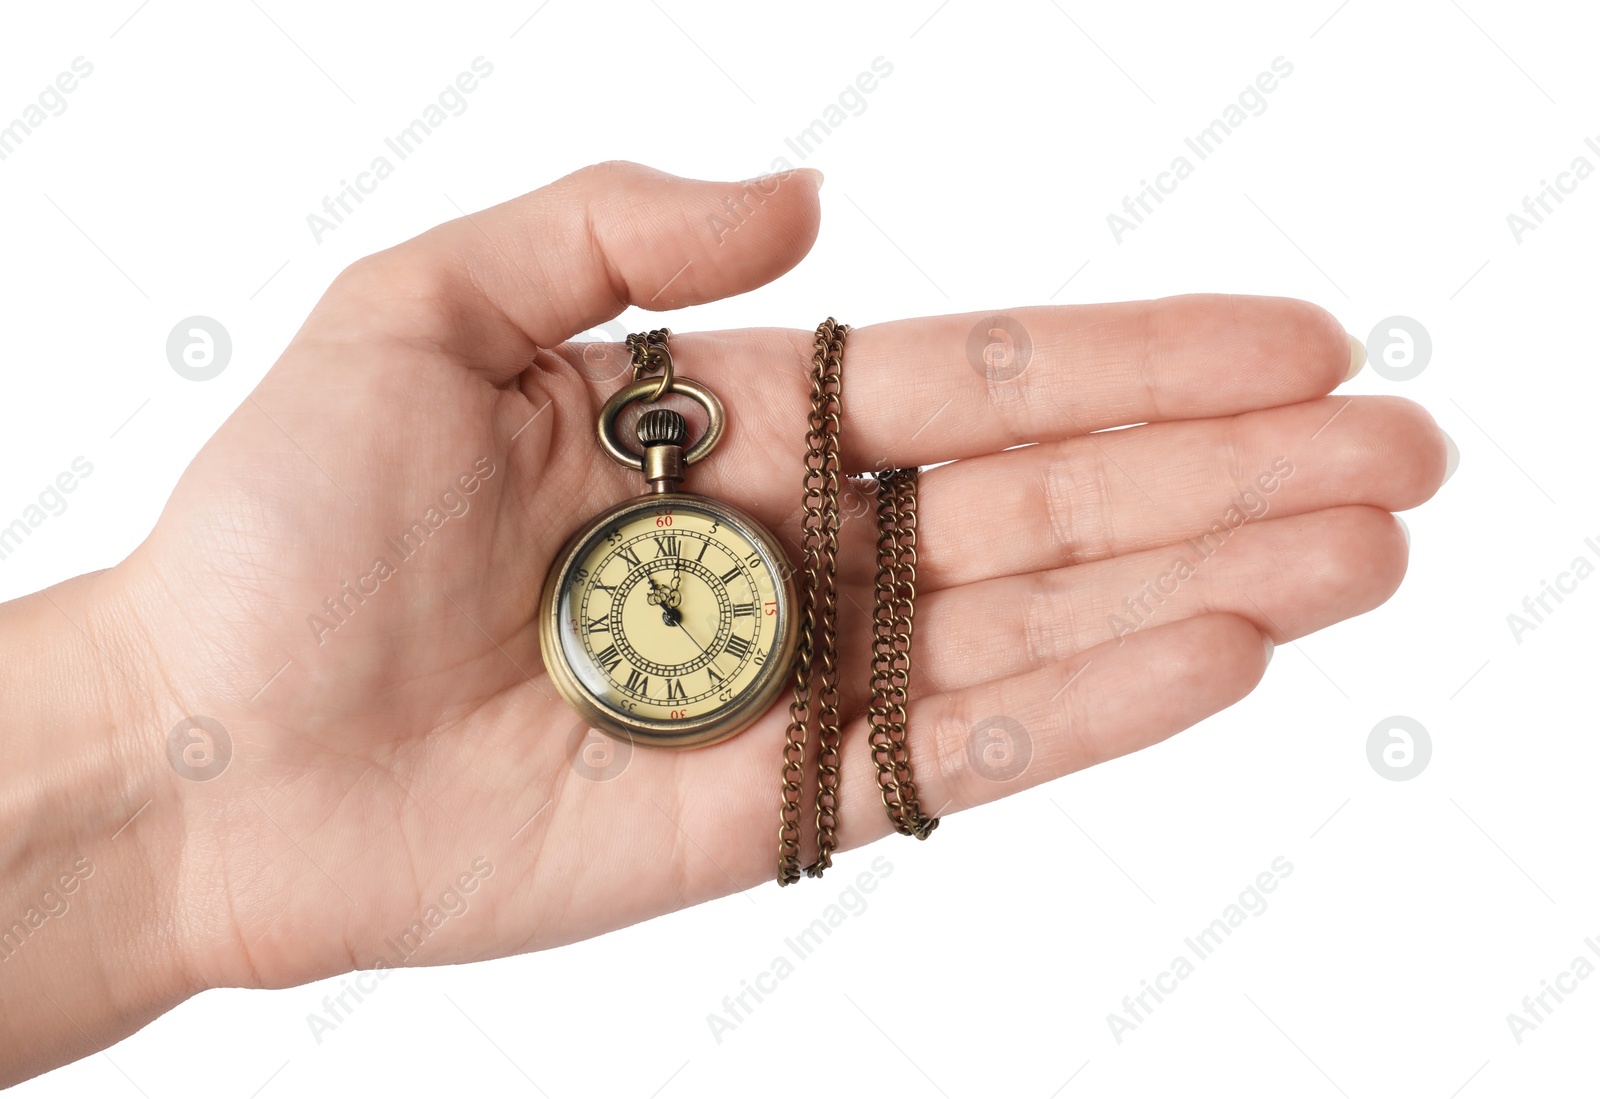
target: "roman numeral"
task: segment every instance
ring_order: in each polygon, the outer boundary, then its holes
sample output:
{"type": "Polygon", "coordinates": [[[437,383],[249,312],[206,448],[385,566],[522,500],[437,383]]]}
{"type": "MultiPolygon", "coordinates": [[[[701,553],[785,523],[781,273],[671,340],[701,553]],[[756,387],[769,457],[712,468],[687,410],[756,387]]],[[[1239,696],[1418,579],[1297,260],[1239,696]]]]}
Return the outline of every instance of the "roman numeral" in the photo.
{"type": "Polygon", "coordinates": [[[665,697],[667,700],[680,699],[685,699],[686,695],[679,679],[669,679],[664,682],[666,682],[666,693],[665,697]]]}
{"type": "Polygon", "coordinates": [[[730,583],[741,575],[742,569],[738,566],[735,567],[720,577],[721,581],[725,584],[730,583]]]}
{"type": "Polygon", "coordinates": [[[745,603],[734,604],[732,610],[734,617],[742,617],[753,616],[755,612],[755,606],[753,602],[745,603]]]}
{"type": "Polygon", "coordinates": [[[616,585],[607,585],[597,579],[593,583],[593,588],[615,594],[616,589],[616,585]]]}
{"type": "Polygon", "coordinates": [[[708,677],[714,690],[718,684],[724,681],[725,677],[718,673],[714,665],[715,664],[707,665],[708,677]]]}
{"type": "Polygon", "coordinates": [[[618,551],[619,555],[627,561],[630,566],[636,566],[640,564],[641,560],[631,546],[623,546],[618,551]]]}
{"type": "Polygon", "coordinates": [[[699,553],[695,559],[697,563],[703,560],[706,551],[709,545],[709,541],[702,540],[700,544],[700,549],[699,553]]]}
{"type": "Polygon", "coordinates": [[[725,645],[725,651],[732,653],[737,658],[742,660],[748,653],[751,647],[751,642],[736,635],[729,637],[725,645]]]}
{"type": "Polygon", "coordinates": [[[656,547],[656,558],[667,557],[677,557],[679,553],[679,539],[675,534],[665,536],[656,536],[654,540],[656,547]]]}
{"type": "Polygon", "coordinates": [[[625,687],[626,690],[641,697],[648,697],[649,677],[636,669],[630,669],[628,680],[625,687]]]}
{"type": "Polygon", "coordinates": [[[610,632],[610,627],[606,618],[602,616],[586,623],[588,633],[593,634],[601,632],[610,632]]]}
{"type": "Polygon", "coordinates": [[[601,653],[595,654],[595,661],[608,675],[623,661],[615,644],[607,646],[601,653]]]}

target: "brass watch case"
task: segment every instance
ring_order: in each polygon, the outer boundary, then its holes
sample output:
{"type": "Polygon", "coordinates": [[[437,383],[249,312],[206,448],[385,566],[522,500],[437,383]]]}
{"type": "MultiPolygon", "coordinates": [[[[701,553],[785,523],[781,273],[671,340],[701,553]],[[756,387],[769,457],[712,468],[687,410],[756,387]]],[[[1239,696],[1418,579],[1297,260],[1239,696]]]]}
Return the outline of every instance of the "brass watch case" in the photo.
{"type": "Polygon", "coordinates": [[[714,745],[743,731],[765,714],[794,675],[793,661],[799,632],[793,571],[780,545],[762,523],[736,507],[694,492],[650,492],[624,501],[593,518],[569,538],[556,557],[544,585],[540,611],[540,644],[545,667],[562,698],[596,729],[615,738],[654,747],[685,749],[714,745]],[[573,668],[561,639],[561,598],[572,582],[572,573],[588,544],[607,529],[642,512],[652,512],[677,507],[703,511],[727,526],[736,527],[760,553],[776,579],[777,621],[773,648],[758,675],[732,702],[705,716],[677,721],[663,721],[622,713],[590,694],[573,668]]]}

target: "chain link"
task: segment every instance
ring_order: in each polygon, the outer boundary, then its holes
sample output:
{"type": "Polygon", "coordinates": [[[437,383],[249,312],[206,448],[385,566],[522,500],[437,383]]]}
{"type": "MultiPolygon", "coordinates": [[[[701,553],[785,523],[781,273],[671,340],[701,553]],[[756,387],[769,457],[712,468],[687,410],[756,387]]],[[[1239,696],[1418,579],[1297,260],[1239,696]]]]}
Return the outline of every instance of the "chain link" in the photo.
{"type": "Polygon", "coordinates": [[[877,565],[875,591],[872,678],[872,700],[869,706],[869,741],[884,807],[897,832],[924,840],[940,823],[921,814],[906,737],[906,723],[917,560],[916,517],[918,469],[887,469],[879,473],[877,565]]]}
{"type": "Polygon", "coordinates": [[[806,872],[818,876],[832,859],[839,740],[836,649],[838,496],[841,473],[838,445],[842,415],[841,378],[843,343],[849,329],[830,318],[817,329],[814,346],[812,390],[803,481],[802,562],[799,574],[799,638],[795,663],[794,691],[784,752],[778,881],[788,885],[800,879],[800,822],[812,704],[812,682],[820,653],[821,673],[817,700],[820,750],[817,807],[819,858],[806,872]]]}
{"type": "MultiPolygon", "coordinates": [[[[842,355],[849,328],[829,317],[816,331],[812,369],[813,386],[806,445],[801,545],[799,632],[793,693],[782,768],[778,879],[781,886],[800,880],[800,820],[813,701],[812,686],[817,681],[816,861],[804,868],[807,876],[822,877],[836,848],[841,731],[839,709],[837,646],[839,492],[843,476],[840,456],[842,355]]],[[[905,733],[915,590],[917,469],[885,469],[878,474],[878,569],[875,596],[870,744],[885,808],[896,831],[924,840],[939,824],[921,813],[905,733]]]]}
{"type": "Polygon", "coordinates": [[[639,381],[660,368],[663,372],[659,386],[646,403],[658,403],[670,391],[674,380],[673,361],[667,344],[671,334],[670,329],[660,328],[644,333],[628,334],[626,342],[629,349],[634,380],[639,381]]]}

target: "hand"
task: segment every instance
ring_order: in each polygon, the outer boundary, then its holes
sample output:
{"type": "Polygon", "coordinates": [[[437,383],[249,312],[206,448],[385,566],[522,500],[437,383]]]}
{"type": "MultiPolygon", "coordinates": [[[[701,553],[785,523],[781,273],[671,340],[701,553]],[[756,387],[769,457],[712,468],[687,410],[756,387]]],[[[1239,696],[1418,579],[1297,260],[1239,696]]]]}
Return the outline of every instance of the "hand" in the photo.
{"type": "MultiPolygon", "coordinates": [[[[614,780],[585,781],[570,756],[583,724],[559,699],[540,662],[536,608],[551,558],[575,526],[641,487],[593,439],[598,406],[624,381],[625,351],[565,342],[630,305],[667,310],[749,291],[796,265],[818,233],[820,177],[806,171],[752,185],[691,182],[629,164],[604,164],[361,261],[339,277],[265,379],[193,460],[150,538],[117,568],[46,594],[95,644],[73,643],[103,686],[105,719],[78,717],[78,734],[48,742],[15,716],[1,832],[46,830],[45,800],[95,825],[73,824],[73,839],[136,898],[121,918],[124,940],[154,943],[141,984],[113,971],[124,992],[84,1031],[0,1011],[0,1049],[30,1043],[25,1072],[107,1043],[194,991],[212,986],[285,986],[398,959],[388,944],[470,877],[474,892],[405,962],[413,965],[481,959],[567,943],[773,878],[784,704],[729,743],[685,754],[639,749],[614,780]],[[207,783],[176,777],[166,758],[167,730],[195,713],[217,719],[232,738],[232,763],[207,783]],[[60,799],[64,776],[105,758],[92,794],[60,799]],[[750,211],[736,229],[716,228],[730,196],[750,211]],[[149,801],[114,842],[101,833],[149,801]]],[[[1426,413],[1404,400],[1328,396],[1352,368],[1352,343],[1329,313],[1294,300],[1200,294],[1151,302],[1013,309],[1032,339],[1032,360],[1015,378],[987,377],[967,349],[980,313],[867,325],[849,335],[844,369],[845,463],[851,470],[957,461],[924,475],[910,738],[923,806],[946,815],[1154,743],[1237,701],[1261,679],[1271,647],[1377,606],[1405,571],[1406,539],[1388,512],[1421,504],[1444,479],[1447,444],[1426,413]],[[1009,782],[976,773],[969,750],[975,721],[1003,713],[1029,730],[1033,757],[1009,782]]],[[[795,547],[812,333],[807,329],[675,334],[679,370],[715,388],[731,413],[727,435],[686,486],[749,510],[795,547]]],[[[886,835],[864,724],[874,523],[858,516],[842,529],[843,848],[886,835]]],[[[55,612],[23,600],[4,625],[18,637],[55,612]]],[[[64,920],[60,935],[27,944],[41,963],[77,933],[64,920]]],[[[90,995],[60,1006],[93,1013],[90,995]]]]}
{"type": "Polygon", "coordinates": [[[677,577],[669,587],[663,588],[656,583],[653,574],[646,572],[645,577],[652,591],[648,598],[649,602],[660,607],[663,621],[666,625],[681,625],[682,612],[677,607],[677,577]]]}

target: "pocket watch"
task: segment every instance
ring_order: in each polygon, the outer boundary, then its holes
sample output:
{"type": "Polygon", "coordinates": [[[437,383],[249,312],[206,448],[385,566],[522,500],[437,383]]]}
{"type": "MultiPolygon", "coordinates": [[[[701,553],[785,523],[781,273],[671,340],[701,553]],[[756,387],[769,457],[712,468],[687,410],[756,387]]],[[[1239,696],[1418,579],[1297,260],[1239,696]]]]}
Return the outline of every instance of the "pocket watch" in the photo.
{"type": "Polygon", "coordinates": [[[562,697],[595,728],[613,737],[655,747],[688,748],[718,743],[742,731],[764,714],[791,677],[798,633],[791,566],[775,537],[755,518],[724,502],[679,488],[689,468],[714,450],[727,423],[721,401],[706,386],[673,372],[665,328],[629,338],[636,379],[613,395],[599,413],[598,440],[611,459],[641,472],[650,489],[595,516],[572,535],[553,562],[544,587],[540,615],[540,643],[545,666],[562,697]],[[672,408],[651,407],[638,418],[635,431],[640,451],[624,445],[618,436],[618,416],[632,403],[656,404],[671,393],[690,398],[703,408],[708,425],[692,446],[686,419],[672,408]],[[660,367],[661,377],[645,376],[660,367]]]}

